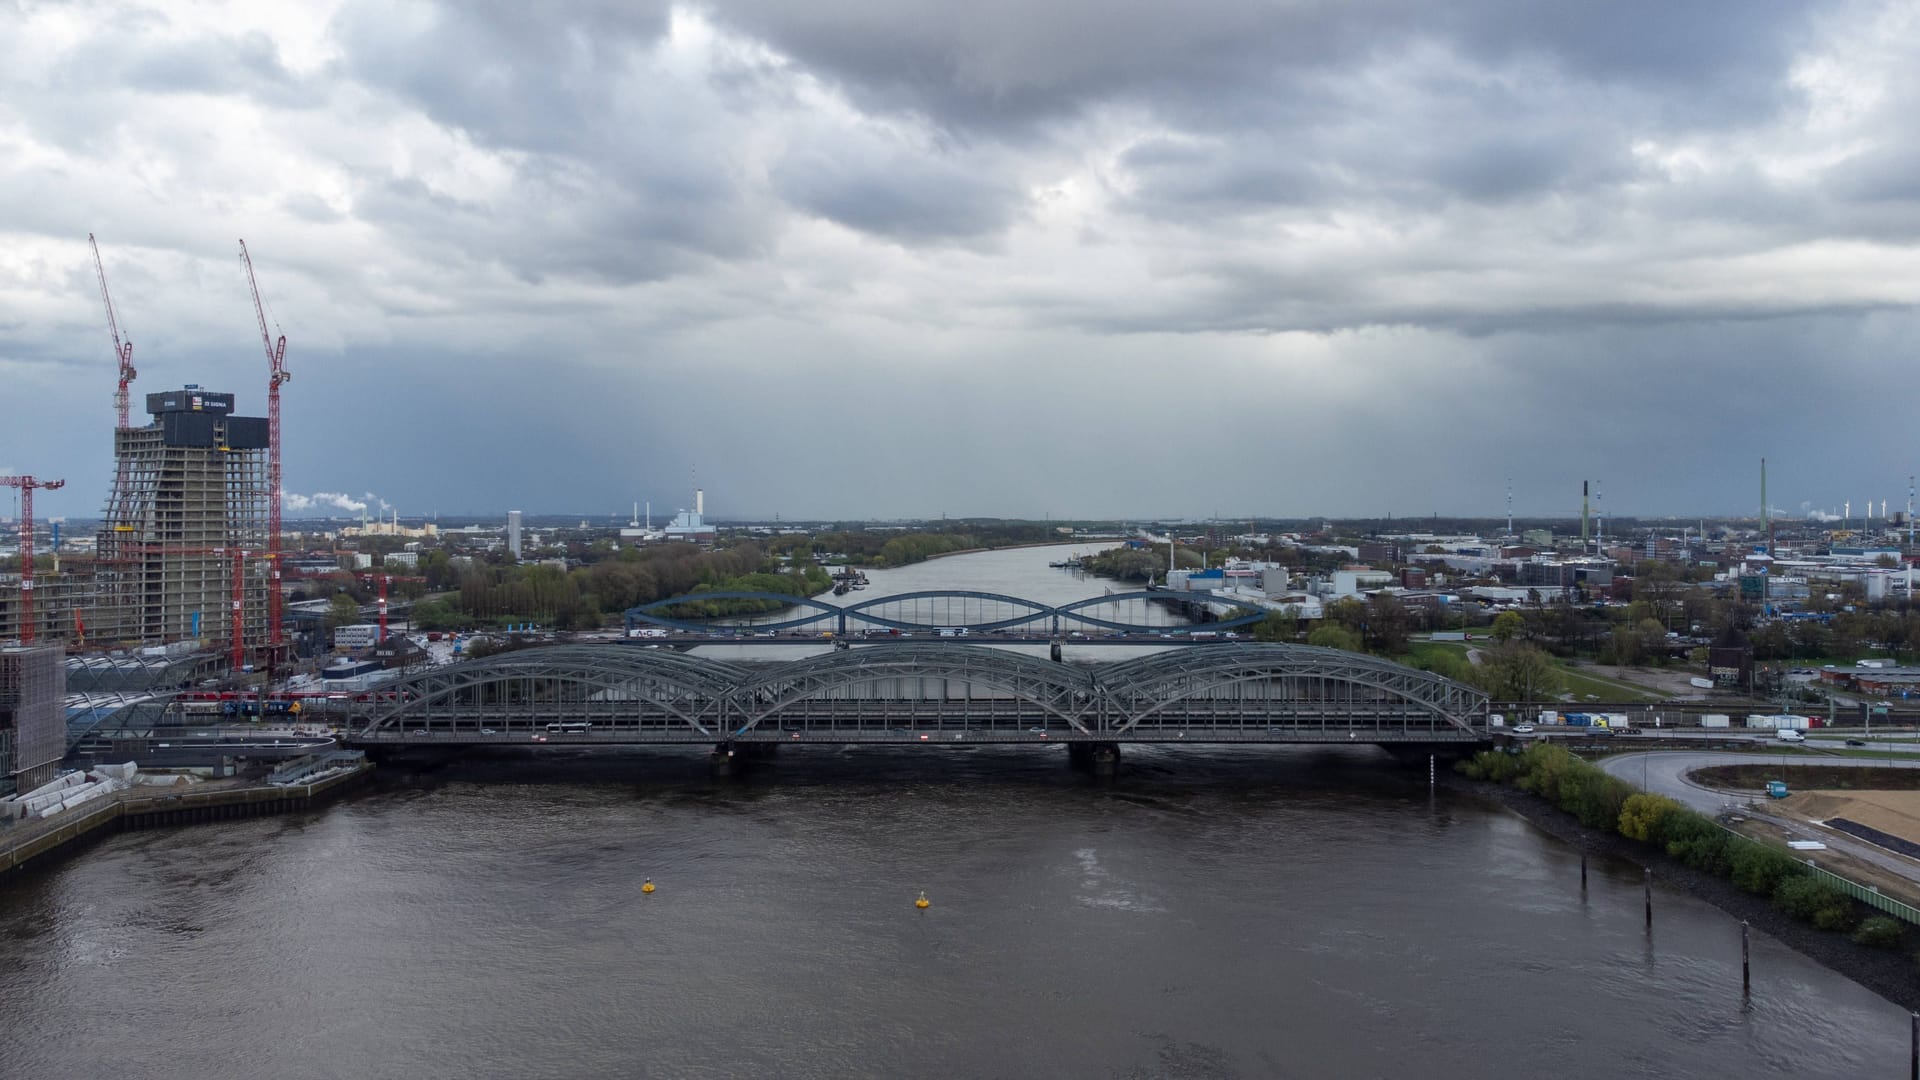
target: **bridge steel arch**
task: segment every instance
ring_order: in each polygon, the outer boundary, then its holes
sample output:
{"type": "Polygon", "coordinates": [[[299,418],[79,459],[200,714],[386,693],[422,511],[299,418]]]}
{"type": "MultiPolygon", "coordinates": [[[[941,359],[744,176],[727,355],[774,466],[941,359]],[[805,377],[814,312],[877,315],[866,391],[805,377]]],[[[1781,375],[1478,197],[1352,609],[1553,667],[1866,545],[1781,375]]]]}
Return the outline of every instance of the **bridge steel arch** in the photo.
{"type": "Polygon", "coordinates": [[[1436,675],[1370,656],[1311,646],[1230,642],[1178,649],[1091,669],[989,647],[926,641],[864,646],[788,661],[752,665],[622,645],[552,646],[467,661],[386,683],[356,742],[404,744],[457,735],[456,741],[503,742],[558,722],[586,721],[595,742],[727,742],[822,737],[832,741],[884,741],[888,738],[1021,741],[1056,736],[1079,741],[1263,741],[1466,742],[1484,737],[1487,694],[1436,675]]]}
{"type": "MultiPolygon", "coordinates": [[[[714,628],[714,620],[701,621],[670,616],[662,613],[682,605],[706,601],[745,600],[764,601],[813,609],[811,614],[799,614],[780,620],[738,625],[760,631],[798,630],[831,621],[835,632],[845,634],[854,620],[901,631],[927,632],[964,627],[972,632],[989,632],[1043,623],[1049,632],[1059,632],[1066,621],[1127,633],[1159,633],[1168,631],[1169,625],[1125,622],[1089,614],[1092,610],[1119,602],[1164,600],[1206,602],[1201,595],[1153,591],[1136,591],[1093,597],[1058,606],[1005,594],[966,590],[925,590],[864,599],[844,606],[815,598],[751,591],[723,591],[687,594],[639,605],[624,612],[625,627],[630,631],[639,623],[700,633],[714,628]],[[876,612],[890,605],[917,600],[949,600],[993,602],[1029,609],[1024,613],[980,622],[931,623],[891,618],[876,612]]],[[[1230,630],[1260,621],[1266,613],[1255,609],[1247,614],[1195,625],[1211,630],[1230,630]]]]}
{"type": "MultiPolygon", "coordinates": [[[[1055,615],[1107,629],[1125,632],[1165,632],[1169,627],[1162,625],[1122,623],[1084,614],[1086,610],[1111,603],[1132,600],[1192,600],[1191,594],[1186,597],[1165,591],[1135,591],[1090,598],[1054,608],[1055,615]]],[[[1193,625],[1208,630],[1227,630],[1256,623],[1265,618],[1266,612],[1257,610],[1253,614],[1193,625]]],[[[1219,603],[1230,603],[1230,600],[1214,600],[1219,603]]]]}
{"type": "Polygon", "coordinates": [[[1016,712],[1047,718],[1082,734],[1095,734],[1099,713],[1098,686],[1092,674],[1085,669],[988,647],[904,643],[841,651],[773,665],[748,677],[733,693],[734,734],[745,734],[765,722],[804,715],[862,713],[870,702],[890,711],[912,713],[915,701],[947,703],[956,700],[982,703],[977,711],[991,720],[998,710],[1005,718],[1016,712]],[[860,694],[861,689],[892,683],[898,691],[911,681],[914,693],[891,697],[860,694]],[[928,683],[939,683],[939,698],[928,697],[928,683]],[[950,695],[956,682],[965,696],[957,700],[950,695]]]}
{"type": "Polygon", "coordinates": [[[659,611],[696,602],[737,599],[767,601],[817,609],[815,614],[799,616],[782,621],[752,624],[755,629],[776,631],[802,628],[829,619],[837,619],[836,628],[844,632],[846,611],[841,606],[811,598],[756,591],[716,591],[681,595],[630,608],[624,614],[625,627],[630,631],[640,622],[662,627],[699,632],[710,629],[712,624],[660,615],[659,611]]]}
{"type": "Polygon", "coordinates": [[[410,730],[479,731],[507,715],[524,724],[583,720],[620,729],[675,731],[718,737],[724,732],[723,704],[729,691],[746,677],[745,671],[732,663],[686,656],[671,650],[644,650],[618,646],[559,646],[522,650],[454,664],[380,685],[376,690],[383,703],[360,731],[363,737],[377,738],[410,730]]]}
{"type": "Polygon", "coordinates": [[[1203,648],[1178,649],[1120,662],[1102,672],[1107,729],[1119,735],[1200,723],[1218,724],[1223,717],[1238,717],[1241,724],[1266,722],[1283,728],[1346,729],[1355,739],[1391,726],[1404,733],[1412,717],[1435,735],[1474,735],[1476,719],[1483,722],[1490,698],[1484,692],[1446,678],[1377,657],[1322,647],[1274,643],[1224,643],[1203,648]]]}
{"type": "Polygon", "coordinates": [[[873,598],[845,606],[845,616],[891,628],[911,631],[965,628],[975,632],[987,632],[1027,625],[1057,615],[1057,609],[1044,603],[998,593],[962,590],[924,590],[873,598]],[[874,609],[893,604],[924,599],[945,599],[976,600],[1022,606],[1030,609],[1026,614],[979,623],[921,623],[892,619],[872,613],[874,609]]]}

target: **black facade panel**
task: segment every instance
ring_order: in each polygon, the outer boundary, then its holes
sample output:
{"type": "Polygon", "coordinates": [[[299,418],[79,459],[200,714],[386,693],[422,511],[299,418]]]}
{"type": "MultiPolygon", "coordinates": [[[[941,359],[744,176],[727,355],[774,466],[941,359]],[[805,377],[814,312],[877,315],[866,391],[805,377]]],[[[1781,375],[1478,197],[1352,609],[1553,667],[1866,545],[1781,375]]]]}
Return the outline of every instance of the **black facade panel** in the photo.
{"type": "Polygon", "coordinates": [[[226,415],[233,411],[235,398],[233,394],[208,392],[198,389],[181,389],[147,394],[147,412],[156,417],[164,414],[197,412],[215,415],[226,415]]]}
{"type": "Polygon", "coordinates": [[[178,447],[214,447],[215,443],[215,428],[217,416],[211,413],[177,412],[158,414],[163,433],[164,445],[178,447]]]}
{"type": "Polygon", "coordinates": [[[268,448],[269,432],[267,419],[258,417],[240,417],[236,416],[227,418],[227,446],[233,450],[249,450],[264,449],[268,448]]]}

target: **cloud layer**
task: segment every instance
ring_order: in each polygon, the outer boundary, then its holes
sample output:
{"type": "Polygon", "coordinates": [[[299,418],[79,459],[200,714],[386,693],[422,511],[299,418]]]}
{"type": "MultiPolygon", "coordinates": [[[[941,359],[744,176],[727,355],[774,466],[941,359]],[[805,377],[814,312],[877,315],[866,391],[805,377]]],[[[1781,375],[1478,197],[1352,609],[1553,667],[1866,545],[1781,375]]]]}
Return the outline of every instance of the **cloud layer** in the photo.
{"type": "MultiPolygon", "coordinates": [[[[113,367],[85,236],[95,231],[144,391],[188,381],[233,390],[257,413],[266,370],[233,238],[246,236],[296,377],[285,393],[288,491],[384,490],[403,511],[618,513],[634,499],[684,504],[696,470],[718,514],[806,516],[1499,513],[1509,475],[1523,513],[1574,511],[1581,478],[1602,478],[1614,513],[1732,513],[1756,508],[1759,456],[1788,506],[1899,497],[1917,463],[1893,405],[1915,347],[1920,273],[1920,8],[1912,3],[1613,5],[1202,2],[1188,5],[863,3],[551,4],[528,13],[464,4],[156,5],[15,2],[0,13],[0,370],[0,459],[71,481],[52,513],[93,513],[108,483],[113,367]]],[[[288,500],[305,512],[381,500],[324,494],[288,500]]]]}

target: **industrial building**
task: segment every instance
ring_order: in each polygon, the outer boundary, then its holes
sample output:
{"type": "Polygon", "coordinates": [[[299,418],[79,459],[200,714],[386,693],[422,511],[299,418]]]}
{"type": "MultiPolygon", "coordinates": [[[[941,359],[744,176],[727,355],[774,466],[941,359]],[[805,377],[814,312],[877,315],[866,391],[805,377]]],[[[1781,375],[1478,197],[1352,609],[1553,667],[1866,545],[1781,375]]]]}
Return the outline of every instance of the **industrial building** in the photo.
{"type": "Polygon", "coordinates": [[[0,796],[33,789],[53,779],[67,748],[65,716],[66,676],[64,649],[57,644],[28,647],[0,647],[0,796]]]}
{"type": "Polygon", "coordinates": [[[715,526],[704,522],[704,491],[696,488],[693,509],[681,511],[664,530],[665,540],[695,543],[712,543],[717,536],[715,526]]]}

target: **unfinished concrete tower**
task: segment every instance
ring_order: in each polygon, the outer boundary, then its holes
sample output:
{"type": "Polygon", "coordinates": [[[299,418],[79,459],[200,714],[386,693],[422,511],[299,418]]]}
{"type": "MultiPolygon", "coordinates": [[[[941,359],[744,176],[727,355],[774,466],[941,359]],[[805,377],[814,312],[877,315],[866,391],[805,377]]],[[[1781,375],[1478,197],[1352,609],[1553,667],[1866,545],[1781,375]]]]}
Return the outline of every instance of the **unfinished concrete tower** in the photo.
{"type": "Polygon", "coordinates": [[[235,397],[190,386],[147,396],[148,426],[115,431],[115,479],[98,542],[98,610],[88,622],[91,640],[132,644],[195,640],[233,650],[234,604],[239,603],[241,638],[249,650],[265,643],[267,568],[265,557],[269,499],[267,419],[232,415],[235,397]],[[244,553],[238,583],[235,579],[235,553],[244,553]]]}

